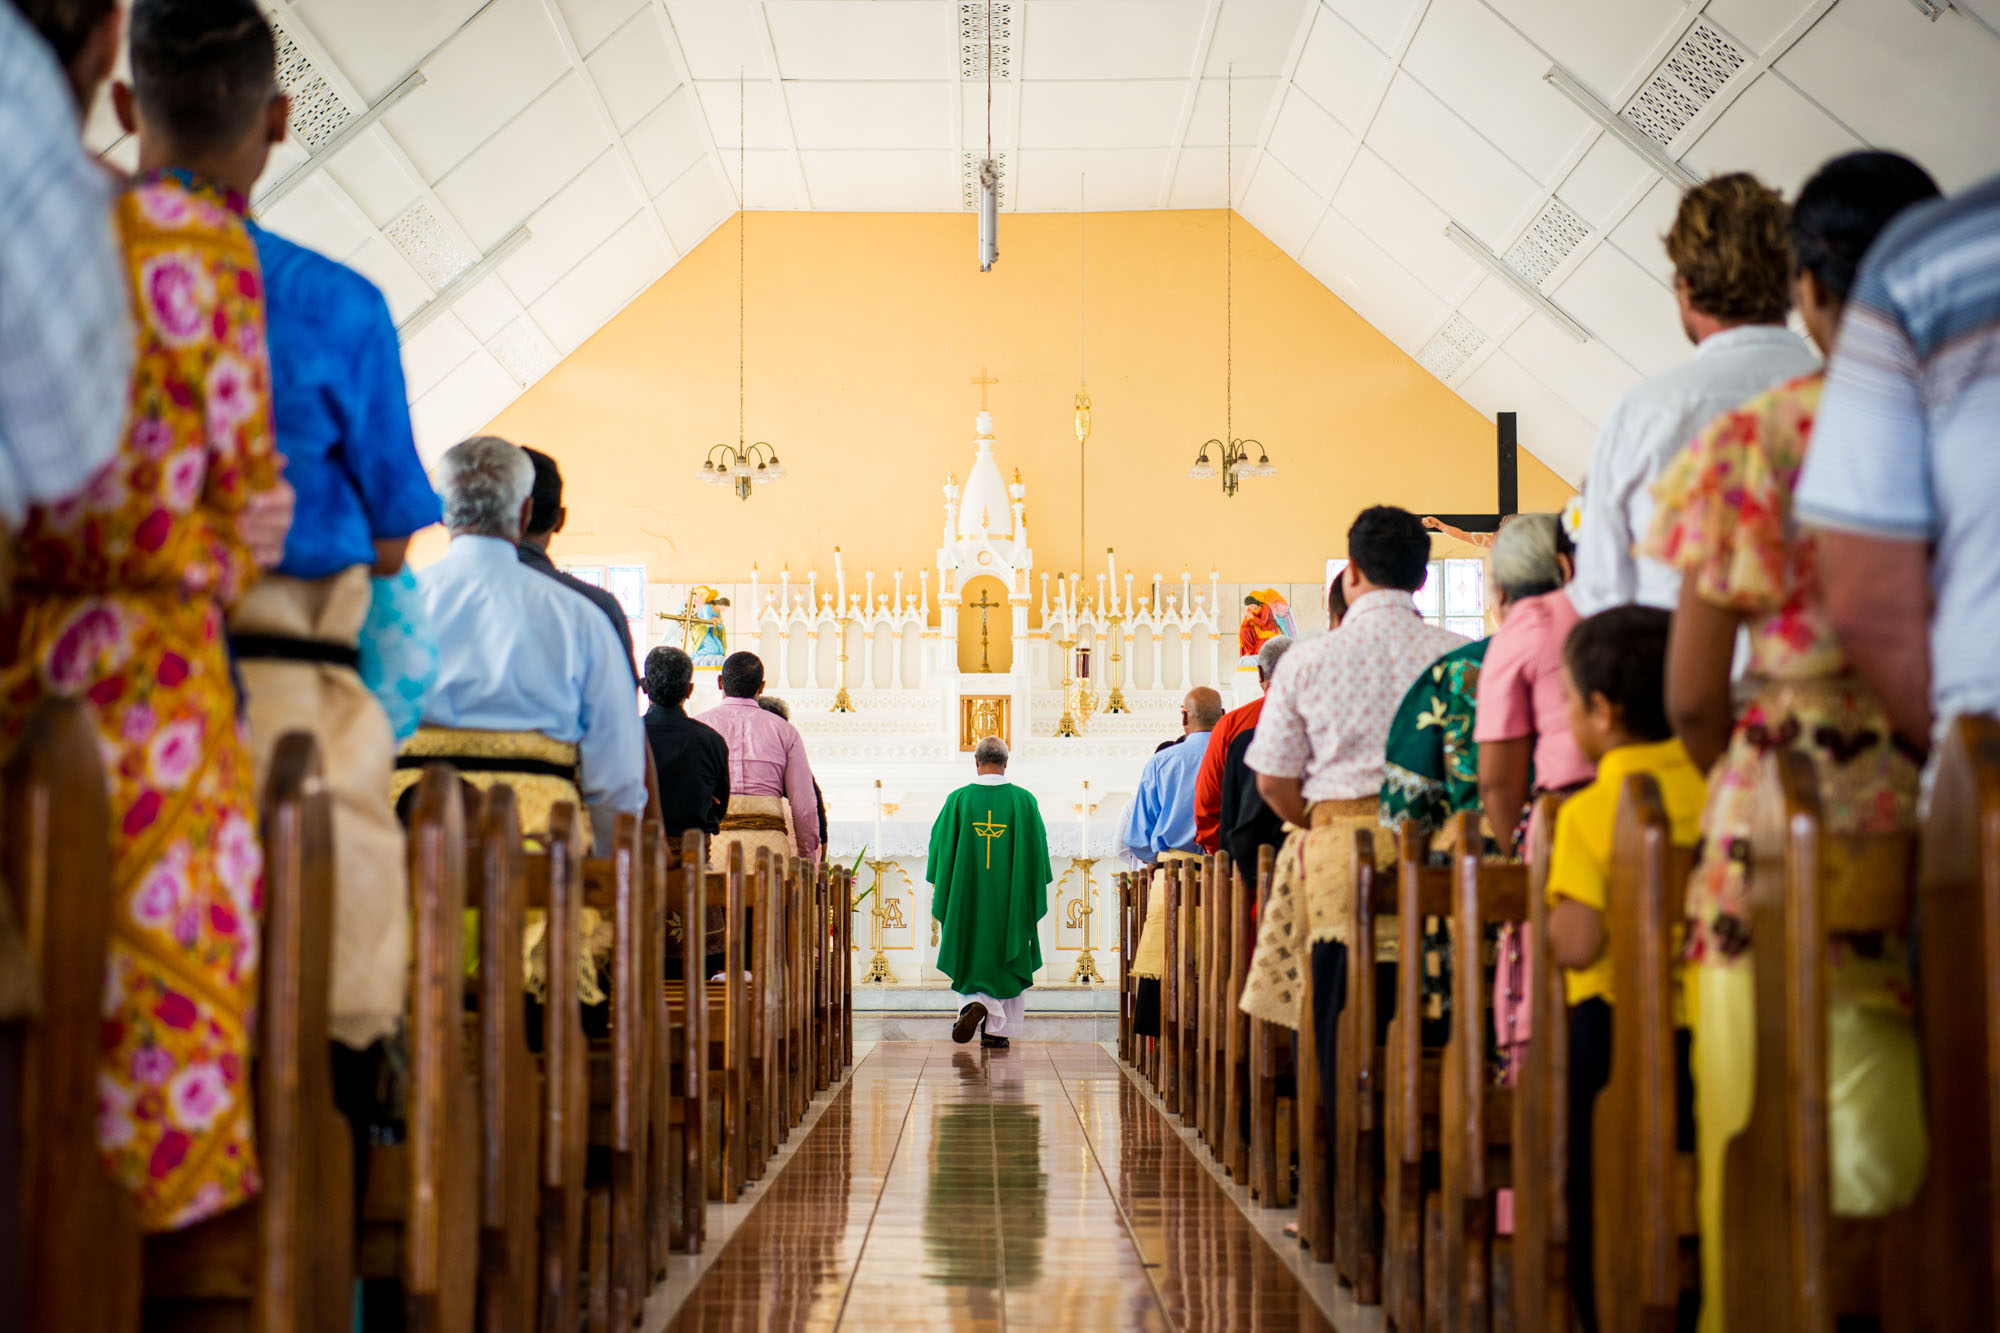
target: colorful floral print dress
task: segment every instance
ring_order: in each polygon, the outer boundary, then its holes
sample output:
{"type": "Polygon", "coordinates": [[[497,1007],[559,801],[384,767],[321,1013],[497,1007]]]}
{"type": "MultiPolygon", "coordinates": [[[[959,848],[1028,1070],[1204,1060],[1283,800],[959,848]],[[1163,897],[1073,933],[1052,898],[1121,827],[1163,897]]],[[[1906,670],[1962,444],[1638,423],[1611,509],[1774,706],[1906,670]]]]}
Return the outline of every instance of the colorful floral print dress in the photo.
{"type": "Polygon", "coordinates": [[[106,981],[97,1137],[109,1169],[133,1192],[146,1230],[178,1229],[243,1202],[258,1189],[247,1066],[256,997],[263,882],[253,766],[227,654],[224,614],[257,572],[234,523],[247,498],[276,484],[260,272],[239,199],[206,184],[168,176],[138,181],[116,205],[132,298],[137,352],[124,446],[76,498],[29,513],[20,538],[17,600],[0,625],[0,726],[13,735],[43,697],[85,697],[94,707],[110,794],[115,912],[106,981]]]}

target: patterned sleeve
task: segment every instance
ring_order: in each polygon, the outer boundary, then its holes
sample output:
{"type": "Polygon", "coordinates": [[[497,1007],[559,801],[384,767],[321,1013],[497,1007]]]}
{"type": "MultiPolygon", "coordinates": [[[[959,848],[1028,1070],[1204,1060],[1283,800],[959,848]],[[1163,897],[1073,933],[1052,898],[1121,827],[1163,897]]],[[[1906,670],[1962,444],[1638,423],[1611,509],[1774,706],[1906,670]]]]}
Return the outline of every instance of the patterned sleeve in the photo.
{"type": "Polygon", "coordinates": [[[1408,824],[1429,835],[1442,828],[1450,813],[1445,782],[1444,721],[1446,687],[1441,663],[1428,668],[1407,691],[1392,722],[1387,739],[1383,781],[1379,793],[1379,823],[1393,830],[1408,824]]]}
{"type": "Polygon", "coordinates": [[[1280,662],[1267,692],[1254,739],[1246,756],[1246,765],[1256,773],[1278,777],[1299,778],[1304,776],[1312,751],[1304,720],[1298,708],[1296,696],[1301,671],[1300,658],[1288,653],[1280,662]]]}
{"type": "Polygon", "coordinates": [[[1790,488],[1818,395],[1817,379],[1795,383],[1763,395],[1715,419],[1673,458],[1651,488],[1658,505],[1642,551],[1692,577],[1702,599],[1728,609],[1752,614],[1773,611],[1786,601],[1787,528],[1790,488]]]}
{"type": "Polygon", "coordinates": [[[207,242],[215,298],[215,337],[205,342],[203,399],[208,455],[202,505],[210,521],[209,542],[213,594],[225,607],[235,604],[256,577],[259,569],[235,522],[251,498],[278,486],[281,466],[276,448],[262,278],[254,245],[241,221],[231,218],[207,242]]]}

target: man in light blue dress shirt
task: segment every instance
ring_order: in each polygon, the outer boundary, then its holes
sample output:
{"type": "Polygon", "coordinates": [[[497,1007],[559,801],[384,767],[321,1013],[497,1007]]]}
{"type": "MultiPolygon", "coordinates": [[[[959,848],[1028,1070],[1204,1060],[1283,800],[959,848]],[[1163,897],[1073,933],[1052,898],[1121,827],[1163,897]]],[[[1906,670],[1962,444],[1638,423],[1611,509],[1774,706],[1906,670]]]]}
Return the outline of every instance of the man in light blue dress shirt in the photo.
{"type": "MultiPolygon", "coordinates": [[[[618,812],[640,813],[645,805],[644,734],[634,695],[629,659],[602,613],[583,597],[520,562],[517,548],[530,504],[534,469],[524,450],[498,437],[482,436],[460,443],[447,453],[435,473],[451,544],[445,557],[417,576],[440,646],[439,677],[424,710],[424,727],[405,748],[404,763],[445,756],[477,779],[477,761],[422,742],[442,729],[448,732],[531,733],[575,750],[574,782],[589,810],[595,840],[607,847],[618,812]]],[[[534,757],[500,756],[492,780],[557,776],[534,757]]],[[[534,822],[524,794],[524,826],[534,822]]]]}
{"type": "MultiPolygon", "coordinates": [[[[1182,704],[1183,739],[1157,751],[1147,762],[1121,828],[1120,845],[1132,863],[1143,868],[1181,857],[1200,856],[1194,815],[1194,791],[1211,732],[1225,711],[1218,691],[1198,686],[1188,693],[1182,704]]],[[[1131,969],[1140,980],[1135,1030],[1140,1035],[1158,1036],[1159,979],[1164,968],[1165,877],[1156,873],[1152,883],[1144,925],[1131,969]]]]}

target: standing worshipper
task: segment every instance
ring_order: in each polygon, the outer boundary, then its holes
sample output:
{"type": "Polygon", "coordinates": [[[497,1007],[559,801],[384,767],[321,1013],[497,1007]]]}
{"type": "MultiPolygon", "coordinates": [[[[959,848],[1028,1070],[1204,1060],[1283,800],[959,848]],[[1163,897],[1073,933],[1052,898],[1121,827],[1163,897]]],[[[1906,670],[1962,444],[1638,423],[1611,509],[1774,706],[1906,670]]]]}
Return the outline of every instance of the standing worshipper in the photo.
{"type": "Polygon", "coordinates": [[[787,719],[759,705],[765,682],[763,662],[756,654],[745,651],[729,655],[718,676],[724,699],[696,719],[719,733],[728,745],[731,795],[716,838],[711,843],[711,869],[726,869],[729,846],[742,845],[746,867],[752,864],[757,847],[768,847],[775,856],[796,855],[812,861],[820,851],[816,788],[801,736],[787,719]]]}
{"type": "Polygon", "coordinates": [[[1120,843],[1132,865],[1154,869],[1146,917],[1132,964],[1133,975],[1139,979],[1134,1031],[1143,1036],[1159,1036],[1160,979],[1165,968],[1165,862],[1199,859],[1194,813],[1195,785],[1214,730],[1223,715],[1221,696],[1209,687],[1196,687],[1185,695],[1181,711],[1183,737],[1159,748],[1146,764],[1121,829],[1120,843]]]}
{"type": "Polygon", "coordinates": [[[1654,506],[1649,487],[1667,463],[1705,424],[1753,395],[1813,370],[1817,361],[1803,340],[1784,326],[1790,303],[1786,205],[1777,193],[1746,173],[1731,173],[1703,182],[1684,193],[1664,245],[1674,268],[1673,287],[1684,333],[1697,346],[1692,359],[1623,393],[1602,422],[1587,473],[1574,581],[1568,595],[1579,617],[1631,602],[1672,611],[1678,597],[1680,573],[1664,562],[1634,555],[1634,545],[1647,534],[1654,506]]]}
{"type": "Polygon", "coordinates": [[[693,829],[715,837],[731,796],[728,744],[718,732],[687,716],[684,706],[692,694],[693,666],[691,657],[679,647],[655,647],[646,658],[645,687],[650,704],[643,723],[658,776],[661,818],[665,835],[672,840],[693,829]]]}
{"type": "Polygon", "coordinates": [[[636,675],[637,663],[630,627],[623,606],[609,590],[591,585],[557,568],[547,551],[555,535],[566,525],[567,512],[562,503],[563,481],[555,460],[539,450],[523,447],[535,470],[531,511],[518,547],[521,562],[546,577],[554,579],[592,602],[609,620],[636,675]]]}
{"type": "MultiPolygon", "coordinates": [[[[1262,711],[1264,697],[1261,693],[1257,698],[1225,713],[1213,730],[1197,774],[1193,805],[1197,841],[1203,850],[1213,853],[1223,850],[1225,817],[1222,791],[1227,752],[1232,741],[1246,731],[1253,730],[1262,711]]],[[[1288,636],[1280,635],[1264,640],[1256,654],[1258,679],[1261,689],[1267,691],[1277,663],[1294,641],[1288,636]]]]}
{"type": "Polygon", "coordinates": [[[951,1036],[961,1045],[979,1032],[983,1048],[1006,1048],[1023,1027],[1026,991],[1042,961],[1038,924],[1048,910],[1047,888],[1052,879],[1045,828],[1034,796],[1007,780],[1008,748],[997,736],[980,739],[974,750],[975,780],[950,794],[933,826],[925,871],[933,887],[932,914],[941,926],[937,965],[950,979],[962,1005],[951,1036]]]}
{"type": "Polygon", "coordinates": [[[77,497],[29,512],[20,537],[17,597],[0,622],[0,730],[11,739],[44,696],[89,699],[100,735],[113,819],[112,897],[119,927],[112,933],[99,1083],[98,1140],[110,1173],[134,1194],[139,1226],[153,1232],[182,1228],[247,1201],[259,1188],[248,1074],[263,883],[253,757],[238,714],[222,622],[259,570],[240,520],[253,496],[278,489],[259,265],[244,219],[245,201],[284,125],[268,28],[251,0],[195,6],[140,0],[132,15],[132,66],[139,93],[119,88],[120,118],[142,129],[141,175],[116,203],[136,342],[123,445],[77,497]]]}

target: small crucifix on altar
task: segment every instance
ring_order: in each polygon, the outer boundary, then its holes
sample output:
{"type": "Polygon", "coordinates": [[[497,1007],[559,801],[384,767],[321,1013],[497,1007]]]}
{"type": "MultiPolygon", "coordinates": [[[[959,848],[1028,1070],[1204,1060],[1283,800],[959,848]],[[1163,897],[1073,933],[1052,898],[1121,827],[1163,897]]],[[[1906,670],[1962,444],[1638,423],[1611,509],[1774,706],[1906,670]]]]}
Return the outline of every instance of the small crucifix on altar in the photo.
{"type": "Polygon", "coordinates": [[[968,605],[980,611],[981,619],[982,673],[991,673],[989,653],[989,633],[988,618],[990,610],[1000,608],[1003,604],[991,600],[987,589],[982,588],[980,601],[968,605]]]}

